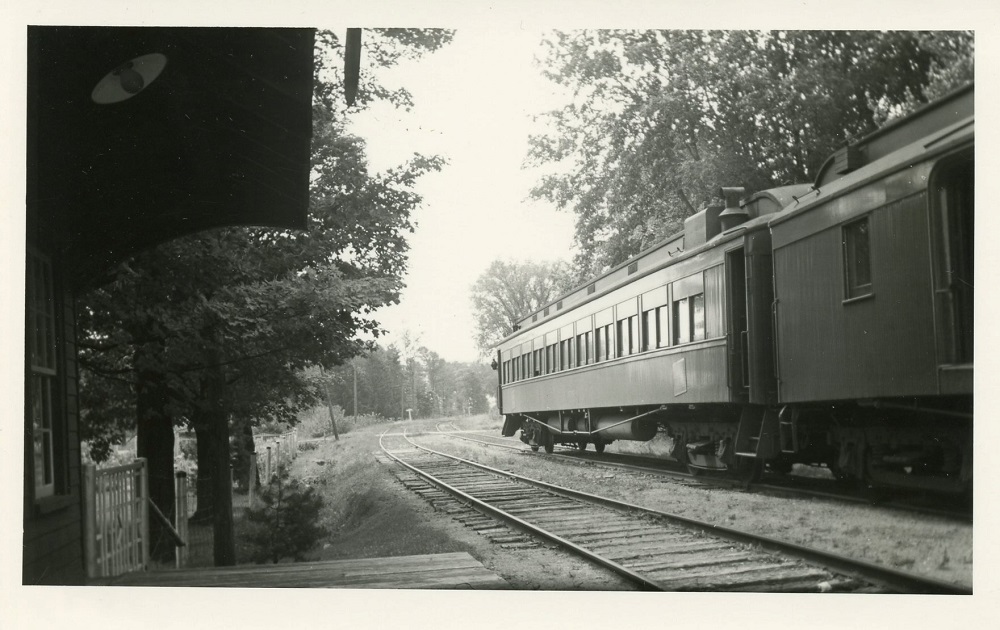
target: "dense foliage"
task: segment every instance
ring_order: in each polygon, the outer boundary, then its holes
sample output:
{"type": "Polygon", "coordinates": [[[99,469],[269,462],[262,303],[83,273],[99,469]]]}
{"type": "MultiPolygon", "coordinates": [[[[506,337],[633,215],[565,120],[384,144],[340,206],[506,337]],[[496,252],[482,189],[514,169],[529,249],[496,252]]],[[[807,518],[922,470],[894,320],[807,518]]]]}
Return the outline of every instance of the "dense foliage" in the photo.
{"type": "MultiPolygon", "coordinates": [[[[223,365],[227,387],[226,405],[234,415],[253,418],[293,418],[296,410],[313,402],[313,390],[297,374],[307,364],[335,365],[364,350],[357,335],[377,336],[381,330],[371,314],[377,307],[397,301],[406,267],[407,233],[414,231],[410,215],[421,199],[411,188],[421,175],[442,166],[439,158],[416,155],[408,162],[381,174],[368,171],[364,141],[345,132],[346,109],[339,94],[339,38],[332,33],[320,33],[317,39],[317,77],[313,113],[313,170],[308,230],[300,231],[236,228],[215,230],[172,241],[139,255],[114,270],[112,281],[78,300],[82,375],[83,430],[97,460],[135,426],[135,398],[138,381],[150,374],[164,390],[164,413],[178,421],[192,418],[196,406],[204,402],[203,379],[209,366],[223,365]]],[[[450,40],[450,32],[390,30],[365,34],[365,56],[369,63],[391,64],[401,57],[435,49],[450,40]]],[[[383,89],[372,72],[363,72],[356,109],[382,98],[404,108],[411,103],[407,91],[383,89]]]]}
{"type": "Polygon", "coordinates": [[[544,116],[553,131],[533,138],[528,163],[559,168],[537,185],[531,194],[576,213],[577,267],[583,276],[595,275],[680,229],[684,219],[715,199],[720,186],[743,186],[752,191],[773,186],[811,181],[824,160],[840,145],[871,132],[886,121],[973,79],[974,38],[969,32],[781,31],[599,31],[555,32],[545,39],[541,66],[545,75],[574,94],[570,103],[544,116]]]}
{"type": "Polygon", "coordinates": [[[519,262],[495,260],[477,279],[472,288],[471,298],[475,323],[475,340],[482,357],[491,356],[498,342],[514,331],[518,320],[572,288],[574,277],[567,263],[561,262],[549,263],[519,262]]]}

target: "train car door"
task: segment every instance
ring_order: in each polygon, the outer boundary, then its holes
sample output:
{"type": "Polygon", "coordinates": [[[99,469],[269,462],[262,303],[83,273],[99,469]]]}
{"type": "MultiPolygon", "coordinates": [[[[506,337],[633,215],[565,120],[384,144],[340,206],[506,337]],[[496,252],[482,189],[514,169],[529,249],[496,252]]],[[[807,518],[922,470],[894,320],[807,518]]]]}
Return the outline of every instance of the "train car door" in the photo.
{"type": "Polygon", "coordinates": [[[974,280],[974,152],[970,149],[956,156],[943,160],[932,175],[930,207],[933,236],[935,308],[939,378],[942,393],[972,393],[974,280]]]}
{"type": "Polygon", "coordinates": [[[750,385],[749,374],[748,331],[745,255],[743,246],[726,253],[726,277],[728,317],[729,384],[732,402],[748,402],[750,385]]]}
{"type": "Polygon", "coordinates": [[[749,380],[749,397],[752,404],[768,405],[777,403],[777,393],[778,383],[775,370],[773,309],[774,296],[771,236],[767,228],[748,233],[744,238],[746,281],[746,296],[748,341],[747,345],[749,380]]]}

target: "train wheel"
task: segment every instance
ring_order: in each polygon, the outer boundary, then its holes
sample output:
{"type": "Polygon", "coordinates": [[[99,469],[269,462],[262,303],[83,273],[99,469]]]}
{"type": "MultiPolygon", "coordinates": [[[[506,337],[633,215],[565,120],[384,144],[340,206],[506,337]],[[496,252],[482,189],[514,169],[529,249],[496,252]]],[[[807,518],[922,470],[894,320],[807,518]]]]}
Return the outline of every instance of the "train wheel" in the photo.
{"type": "Polygon", "coordinates": [[[542,440],[545,451],[548,455],[554,452],[554,438],[552,434],[548,432],[545,432],[542,440]]]}
{"type": "Polygon", "coordinates": [[[585,441],[580,441],[576,443],[578,448],[581,452],[586,451],[587,446],[587,442],[585,441]]]}
{"type": "Polygon", "coordinates": [[[604,451],[606,446],[604,442],[600,440],[594,440],[594,446],[595,450],[598,454],[602,454],[604,451]]]}
{"type": "Polygon", "coordinates": [[[533,452],[537,452],[539,450],[539,446],[537,445],[530,445],[530,447],[533,452]]]}

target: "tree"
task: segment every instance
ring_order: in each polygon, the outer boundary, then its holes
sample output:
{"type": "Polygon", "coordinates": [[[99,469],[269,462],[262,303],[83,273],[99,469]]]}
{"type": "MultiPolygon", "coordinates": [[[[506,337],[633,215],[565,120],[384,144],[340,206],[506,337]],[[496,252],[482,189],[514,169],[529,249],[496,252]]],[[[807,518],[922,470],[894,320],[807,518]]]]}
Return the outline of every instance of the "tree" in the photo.
{"type": "Polygon", "coordinates": [[[264,487],[260,495],[261,505],[252,506],[247,515],[249,530],[246,535],[246,541],[251,546],[250,559],[259,564],[269,561],[275,564],[286,557],[296,561],[303,561],[305,553],[314,547],[329,532],[319,523],[324,499],[314,488],[304,484],[297,479],[292,479],[286,469],[281,469],[264,487]]]}
{"type": "MultiPolygon", "coordinates": [[[[229,467],[229,426],[234,415],[249,423],[277,417],[294,421],[295,411],[313,400],[314,391],[299,373],[309,363],[333,367],[367,347],[356,339],[361,332],[377,337],[380,325],[370,316],[375,308],[398,300],[406,261],[406,234],[414,230],[410,213],[421,201],[411,188],[422,174],[440,168],[441,159],[416,155],[407,163],[379,174],[368,171],[364,141],[345,132],[346,107],[340,103],[336,58],[341,45],[334,34],[320,32],[317,42],[311,194],[307,230],[298,231],[234,228],[216,230],[173,241],[135,256],[112,271],[112,282],[78,300],[82,376],[83,432],[102,446],[121,436],[127,426],[138,426],[139,454],[150,459],[150,496],[167,515],[173,515],[173,424],[187,422],[198,434],[200,504],[216,504],[216,564],[231,564],[233,547],[217,543],[231,534],[229,467]]],[[[369,30],[366,58],[385,64],[441,46],[451,38],[447,31],[369,30]]],[[[405,90],[390,91],[379,84],[374,73],[363,73],[358,108],[380,99],[408,108],[411,99],[405,90]]],[[[174,550],[153,532],[154,556],[168,560],[174,550]]]]}
{"type": "Polygon", "coordinates": [[[560,294],[573,288],[575,279],[568,264],[564,262],[547,263],[527,262],[516,262],[496,260],[477,279],[473,285],[471,298],[475,320],[475,340],[482,357],[491,356],[495,346],[500,340],[514,331],[518,320],[552,300],[560,294]]]}
{"type": "Polygon", "coordinates": [[[944,90],[972,80],[972,34],[966,33],[783,31],[579,31],[549,35],[541,64],[550,79],[572,90],[572,102],[544,116],[553,131],[532,138],[528,164],[560,166],[533,189],[531,195],[576,213],[577,266],[588,276],[596,275],[682,228],[683,219],[713,201],[720,186],[744,186],[749,191],[812,180],[821,165],[836,148],[876,129],[887,117],[905,112],[944,90]]]}

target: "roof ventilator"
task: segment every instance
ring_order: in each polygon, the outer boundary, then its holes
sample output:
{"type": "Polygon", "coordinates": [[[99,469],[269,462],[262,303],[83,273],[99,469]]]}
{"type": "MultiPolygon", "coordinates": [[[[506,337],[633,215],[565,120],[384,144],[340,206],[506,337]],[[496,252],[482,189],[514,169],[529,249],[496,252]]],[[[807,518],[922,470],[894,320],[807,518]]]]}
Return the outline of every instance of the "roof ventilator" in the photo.
{"type": "Polygon", "coordinates": [[[750,218],[748,211],[740,205],[740,199],[745,193],[745,188],[741,187],[720,187],[720,195],[725,199],[726,205],[725,209],[719,216],[722,231],[726,231],[746,221],[750,218]]]}

